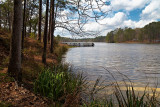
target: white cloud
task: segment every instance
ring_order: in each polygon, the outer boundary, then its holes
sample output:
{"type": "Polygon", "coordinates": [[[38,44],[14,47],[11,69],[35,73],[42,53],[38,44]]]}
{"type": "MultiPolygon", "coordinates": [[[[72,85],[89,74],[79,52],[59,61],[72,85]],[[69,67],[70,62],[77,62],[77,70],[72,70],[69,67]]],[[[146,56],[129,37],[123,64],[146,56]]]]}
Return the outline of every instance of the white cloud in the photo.
{"type": "Polygon", "coordinates": [[[125,13],[121,12],[119,12],[115,14],[116,15],[111,18],[106,18],[100,22],[104,24],[105,25],[101,25],[95,22],[90,23],[85,26],[86,30],[89,31],[87,30],[95,31],[97,30],[102,31],[102,35],[106,35],[108,32],[117,28],[123,28],[127,27],[136,28],[141,28],[150,23],[154,21],[157,21],[155,20],[146,20],[132,21],[131,19],[127,19],[125,13]]]}
{"type": "Polygon", "coordinates": [[[125,20],[126,16],[123,12],[119,12],[115,14],[116,15],[110,18],[106,18],[102,20],[99,21],[100,24],[99,24],[96,22],[91,22],[85,25],[85,27],[86,31],[90,30],[94,31],[99,30],[100,31],[104,29],[111,28],[115,26],[120,26],[123,22],[125,20]]]}
{"type": "Polygon", "coordinates": [[[150,4],[145,7],[145,8],[142,12],[141,16],[142,20],[147,20],[145,19],[150,20],[148,19],[153,20],[160,19],[160,6],[159,8],[160,4],[160,0],[153,0],[149,3],[150,4]]]}
{"type": "Polygon", "coordinates": [[[125,10],[130,11],[136,9],[140,9],[144,8],[147,3],[149,3],[150,0],[111,0],[111,6],[112,6],[114,11],[117,11],[122,9],[125,10]]]}
{"type": "Polygon", "coordinates": [[[126,27],[137,28],[141,28],[150,23],[154,21],[157,21],[155,20],[140,20],[136,22],[136,21],[129,20],[125,20],[123,24],[124,26],[122,27],[126,27]]]}
{"type": "Polygon", "coordinates": [[[86,30],[94,30],[94,31],[98,29],[99,30],[103,30],[102,35],[106,35],[106,33],[110,31],[120,27],[122,28],[126,27],[137,28],[141,28],[150,23],[158,20],[159,18],[160,20],[160,7],[159,9],[160,4],[160,0],[112,0],[111,2],[111,6],[112,6],[114,11],[117,11],[122,9],[126,12],[119,12],[115,14],[114,15],[114,16],[109,18],[105,18],[105,19],[99,22],[102,24],[106,24],[104,25],[99,25],[95,22],[93,22],[89,24],[86,26],[86,30]],[[139,21],[134,21],[130,19],[126,19],[128,18],[127,16],[129,15],[128,12],[133,10],[136,9],[141,9],[144,8],[140,16],[141,17],[139,21]]]}
{"type": "Polygon", "coordinates": [[[109,13],[108,17],[107,17],[104,19],[99,21],[100,24],[92,20],[84,26],[85,31],[102,31],[102,34],[100,35],[106,35],[108,32],[117,28],[131,27],[132,28],[141,28],[150,23],[159,19],[160,19],[160,7],[159,9],[160,4],[160,0],[109,0],[111,1],[111,5],[107,7],[103,8],[103,10],[110,10],[111,6],[113,11],[109,13]],[[130,15],[129,12],[134,10],[137,9],[143,9],[142,12],[140,16],[140,20],[138,21],[134,21],[130,19],[129,18],[128,16],[130,15]],[[119,12],[119,10],[123,10],[123,12],[119,12]],[[114,13],[115,12],[117,13],[114,13]]]}

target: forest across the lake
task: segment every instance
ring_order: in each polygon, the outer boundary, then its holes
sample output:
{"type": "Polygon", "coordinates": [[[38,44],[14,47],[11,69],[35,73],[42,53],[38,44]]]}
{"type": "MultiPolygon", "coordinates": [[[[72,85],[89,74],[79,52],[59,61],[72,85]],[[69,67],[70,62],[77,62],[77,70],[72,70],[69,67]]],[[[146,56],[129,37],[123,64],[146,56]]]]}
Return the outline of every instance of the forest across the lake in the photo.
{"type": "Polygon", "coordinates": [[[150,23],[142,28],[137,28],[133,29],[131,28],[127,28],[121,29],[123,28],[118,28],[113,31],[109,32],[106,37],[106,41],[109,43],[116,43],[129,42],[133,43],[131,42],[137,43],[135,42],[144,43],[160,43],[160,22],[154,22],[150,23]]]}
{"type": "Polygon", "coordinates": [[[57,36],[58,40],[60,40],[62,42],[99,42],[116,43],[160,43],[160,22],[154,22],[150,23],[142,28],[134,28],[136,29],[126,27],[124,28],[118,28],[114,30],[107,33],[106,36],[98,36],[94,38],[74,38],[74,39],[72,38],[62,37],[59,35],[57,36]]]}

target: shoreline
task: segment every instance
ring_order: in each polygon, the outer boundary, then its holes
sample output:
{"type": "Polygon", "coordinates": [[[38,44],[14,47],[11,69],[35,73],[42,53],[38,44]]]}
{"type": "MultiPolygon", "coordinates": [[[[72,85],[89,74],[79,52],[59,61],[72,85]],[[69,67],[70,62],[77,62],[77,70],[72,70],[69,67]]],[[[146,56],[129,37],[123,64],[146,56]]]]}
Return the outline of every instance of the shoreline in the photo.
{"type": "MultiPolygon", "coordinates": [[[[145,41],[147,42],[143,42],[131,41],[127,41],[123,42],[114,42],[116,43],[120,43],[133,44],[160,44],[160,42],[149,42],[145,41]]],[[[107,42],[105,43],[109,43],[111,42],[107,42]]]]}

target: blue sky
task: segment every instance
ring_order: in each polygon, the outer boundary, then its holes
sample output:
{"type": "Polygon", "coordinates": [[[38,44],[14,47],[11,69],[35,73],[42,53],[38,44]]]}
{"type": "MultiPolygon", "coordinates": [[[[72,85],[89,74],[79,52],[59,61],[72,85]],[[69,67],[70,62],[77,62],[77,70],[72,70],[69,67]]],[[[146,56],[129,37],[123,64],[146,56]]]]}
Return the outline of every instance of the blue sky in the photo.
{"type": "MultiPolygon", "coordinates": [[[[160,21],[160,0],[110,0],[110,5],[101,9],[106,10],[112,10],[108,12],[108,16],[104,19],[98,22],[104,25],[101,25],[92,20],[84,26],[84,29],[87,31],[102,31],[101,34],[101,35],[105,36],[108,32],[117,28],[131,27],[132,28],[141,28],[148,24],[152,22],[160,21]]],[[[65,36],[72,36],[68,33],[66,33],[65,36]]],[[[60,28],[57,32],[57,33],[61,32],[60,28]]],[[[102,1],[106,1],[108,0],[104,0],[102,1]]]]}
{"type": "Polygon", "coordinates": [[[129,12],[128,18],[134,21],[139,21],[140,19],[140,14],[142,13],[142,9],[136,9],[134,10],[129,12]]]}

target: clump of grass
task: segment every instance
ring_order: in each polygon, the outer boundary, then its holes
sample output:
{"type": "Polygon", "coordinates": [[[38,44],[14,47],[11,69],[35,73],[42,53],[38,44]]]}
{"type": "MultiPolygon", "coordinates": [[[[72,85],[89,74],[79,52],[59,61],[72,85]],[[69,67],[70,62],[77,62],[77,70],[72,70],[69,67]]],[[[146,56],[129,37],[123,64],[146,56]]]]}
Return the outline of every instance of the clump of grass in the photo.
{"type": "Polygon", "coordinates": [[[116,85],[114,88],[115,91],[114,92],[112,95],[112,97],[108,96],[104,96],[108,99],[102,99],[104,98],[98,99],[94,98],[91,102],[87,102],[83,103],[82,107],[158,107],[160,106],[160,102],[158,96],[155,94],[157,94],[156,90],[153,90],[152,92],[152,96],[148,94],[146,90],[144,90],[144,91],[142,95],[141,95],[138,93],[136,94],[133,86],[126,86],[127,89],[124,91],[121,90],[119,86],[116,85]]]}
{"type": "Polygon", "coordinates": [[[142,96],[136,95],[133,87],[127,87],[127,88],[126,92],[122,94],[122,90],[121,90],[117,87],[115,87],[115,91],[116,89],[115,93],[116,99],[118,102],[119,107],[143,107],[143,106],[147,107],[148,105],[146,101],[144,100],[145,98],[145,93],[146,95],[145,91],[142,96]]]}
{"type": "Polygon", "coordinates": [[[121,88],[113,74],[106,69],[111,75],[114,78],[115,82],[115,90],[114,94],[118,103],[119,107],[156,107],[160,106],[160,102],[158,100],[158,96],[155,95],[157,94],[156,89],[152,90],[152,91],[152,96],[150,96],[151,93],[147,92],[147,90],[145,90],[150,88],[147,83],[143,93],[140,96],[140,92],[136,93],[134,88],[133,83],[127,76],[121,73],[117,70],[119,74],[123,77],[123,85],[125,85],[126,89],[125,93],[124,94],[122,90],[121,89],[121,88]],[[127,79],[129,82],[129,84],[126,83],[127,79]]]}
{"type": "MultiPolygon", "coordinates": [[[[159,93],[156,90],[156,88],[152,89],[152,93],[149,92],[150,87],[147,84],[144,90],[144,92],[140,93],[134,90],[133,82],[125,75],[119,72],[119,73],[123,79],[123,83],[121,83],[125,86],[126,90],[122,90],[120,85],[114,76],[110,71],[106,69],[111,76],[112,76],[115,81],[116,82],[112,82],[113,89],[113,94],[105,96],[106,99],[100,98],[99,100],[97,97],[93,96],[95,93],[90,94],[92,95],[92,100],[88,102],[83,103],[82,107],[83,106],[88,107],[121,107],[159,107],[160,105],[159,97],[159,93]],[[127,82],[128,80],[129,82],[129,83],[127,82]],[[148,91],[147,90],[148,88],[148,91]]],[[[98,83],[94,84],[97,85],[97,84],[98,83]]]]}
{"type": "Polygon", "coordinates": [[[75,75],[68,71],[68,67],[67,67],[63,65],[59,65],[57,66],[52,67],[54,68],[49,68],[42,70],[44,71],[40,73],[38,78],[35,82],[34,85],[34,89],[35,93],[38,93],[49,98],[54,101],[58,101],[62,103],[65,103],[67,101],[71,101],[68,98],[76,99],[77,95],[78,97],[80,93],[82,88],[85,81],[85,79],[81,76],[83,75],[75,75]],[[70,97],[72,96],[76,96],[74,98],[70,97]]]}

